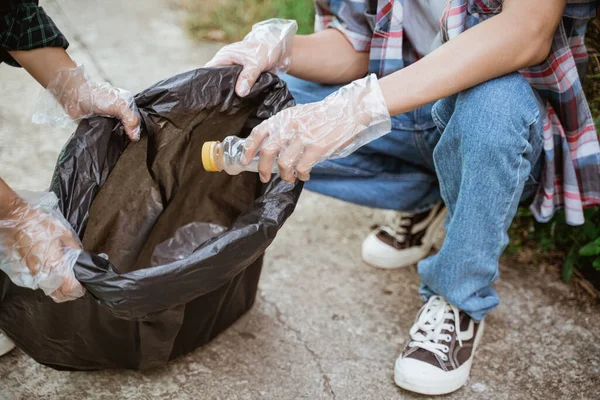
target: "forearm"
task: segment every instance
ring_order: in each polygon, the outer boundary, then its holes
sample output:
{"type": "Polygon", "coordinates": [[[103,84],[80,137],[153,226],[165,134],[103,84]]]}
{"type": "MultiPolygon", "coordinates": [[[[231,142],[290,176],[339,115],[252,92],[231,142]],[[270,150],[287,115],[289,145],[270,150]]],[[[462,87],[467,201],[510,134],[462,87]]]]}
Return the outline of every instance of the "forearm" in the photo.
{"type": "Polygon", "coordinates": [[[292,53],[292,63],[288,73],[299,78],[310,81],[327,84],[338,84],[347,83],[365,76],[368,71],[369,54],[356,51],[342,33],[334,29],[327,29],[310,35],[299,35],[294,38],[292,53]]]}
{"type": "Polygon", "coordinates": [[[18,197],[18,195],[7,185],[5,181],[0,178],[0,219],[4,219],[10,211],[11,206],[18,197]]]}
{"type": "Polygon", "coordinates": [[[452,95],[489,80],[542,62],[549,52],[553,34],[559,22],[565,0],[555,1],[553,7],[538,21],[528,20],[522,10],[506,7],[502,13],[466,31],[417,62],[380,80],[384,97],[391,115],[401,114],[433,101],[452,95]]]}
{"type": "Polygon", "coordinates": [[[70,57],[63,48],[57,47],[47,47],[24,51],[10,51],[9,54],[35,79],[45,88],[56,75],[59,69],[64,68],[73,68],[77,65],[70,57]]]}

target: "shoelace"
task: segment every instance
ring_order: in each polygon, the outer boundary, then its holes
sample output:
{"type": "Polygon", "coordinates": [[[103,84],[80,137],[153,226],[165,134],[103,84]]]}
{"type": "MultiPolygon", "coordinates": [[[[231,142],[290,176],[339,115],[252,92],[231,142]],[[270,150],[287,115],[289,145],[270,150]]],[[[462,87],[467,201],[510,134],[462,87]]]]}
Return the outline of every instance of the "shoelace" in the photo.
{"type": "Polygon", "coordinates": [[[449,303],[441,296],[432,296],[423,308],[417,320],[410,330],[411,341],[408,347],[418,347],[428,351],[441,357],[444,362],[448,360],[449,347],[445,343],[449,343],[452,339],[451,335],[441,331],[457,332],[457,336],[460,346],[462,346],[462,341],[459,335],[459,310],[454,306],[449,303]]]}
{"type": "Polygon", "coordinates": [[[397,218],[394,222],[394,226],[391,228],[387,226],[381,226],[380,229],[397,240],[399,242],[405,242],[409,229],[413,223],[414,214],[406,213],[398,213],[396,218],[397,218]]]}

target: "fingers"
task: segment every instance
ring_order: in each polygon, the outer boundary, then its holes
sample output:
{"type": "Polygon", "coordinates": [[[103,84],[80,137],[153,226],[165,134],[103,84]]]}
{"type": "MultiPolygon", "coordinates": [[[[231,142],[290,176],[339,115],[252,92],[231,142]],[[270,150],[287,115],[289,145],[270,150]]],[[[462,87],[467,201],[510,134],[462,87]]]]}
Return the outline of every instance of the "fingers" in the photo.
{"type": "Polygon", "coordinates": [[[264,59],[266,57],[264,53],[268,53],[268,49],[259,44],[252,44],[244,42],[239,42],[226,46],[219,51],[212,60],[205,64],[205,67],[209,67],[233,65],[239,65],[244,67],[236,82],[235,91],[238,96],[243,97],[247,96],[260,75],[266,67],[264,59]]]}
{"type": "Polygon", "coordinates": [[[47,261],[53,257],[56,257],[52,244],[53,240],[54,222],[45,214],[40,212],[36,209],[29,209],[26,215],[23,215],[24,221],[16,227],[16,231],[14,237],[14,243],[15,249],[32,276],[35,276],[41,272],[44,272],[47,261]]]}
{"type": "Polygon", "coordinates": [[[249,66],[244,66],[243,70],[238,77],[236,84],[235,91],[238,96],[243,97],[247,96],[252,88],[256,82],[261,73],[260,68],[249,66]]]}
{"type": "Polygon", "coordinates": [[[256,155],[261,147],[263,143],[269,136],[269,120],[262,123],[253,129],[250,135],[246,140],[244,146],[243,154],[241,159],[242,165],[248,165],[256,155]]]}
{"type": "Polygon", "coordinates": [[[96,93],[94,97],[93,113],[100,115],[104,115],[118,118],[122,123],[126,134],[130,140],[135,141],[139,140],[140,136],[140,123],[139,119],[133,110],[134,101],[132,95],[126,90],[110,87],[106,87],[102,89],[95,89],[100,93],[96,93]]]}
{"type": "Polygon", "coordinates": [[[276,141],[272,141],[267,144],[261,148],[260,152],[260,156],[258,165],[258,169],[261,181],[264,183],[266,183],[270,181],[274,164],[280,152],[281,148],[276,141]]]}
{"type": "MultiPolygon", "coordinates": [[[[299,163],[304,157],[305,145],[300,135],[295,134],[292,127],[286,125],[291,131],[290,133],[293,138],[289,143],[281,136],[280,132],[272,128],[275,125],[268,124],[256,128],[247,142],[247,146],[244,155],[250,160],[260,149],[260,156],[258,164],[258,170],[262,183],[270,181],[275,163],[276,161],[281,179],[289,183],[294,183],[296,179],[297,174],[296,170],[299,163]],[[273,129],[273,133],[268,131],[273,129]]],[[[310,159],[319,157],[318,153],[313,151],[314,155],[310,155],[306,162],[310,159]]],[[[308,181],[309,167],[303,176],[308,181]]]]}
{"type": "MultiPolygon", "coordinates": [[[[242,159],[242,163],[246,165],[260,152],[258,168],[262,183],[270,180],[276,160],[280,175],[284,181],[291,183],[295,182],[297,175],[297,166],[304,157],[306,142],[305,138],[312,133],[305,122],[306,118],[303,114],[306,110],[300,105],[281,112],[265,121],[254,129],[245,144],[242,159]]],[[[313,164],[307,167],[309,160],[319,159],[319,152],[316,148],[305,159],[303,180],[307,180],[313,164]]]]}
{"type": "Polygon", "coordinates": [[[284,150],[281,153],[278,160],[278,166],[280,175],[283,180],[289,183],[295,183],[297,175],[296,166],[302,157],[305,150],[305,145],[297,135],[288,147],[284,150]]]}
{"type": "Polygon", "coordinates": [[[82,296],[85,294],[85,290],[75,277],[73,270],[71,269],[79,254],[80,245],[75,239],[73,232],[66,228],[62,227],[62,235],[60,239],[60,243],[57,247],[61,246],[59,250],[60,256],[53,260],[50,260],[51,268],[56,269],[55,273],[59,276],[64,275],[64,279],[60,287],[49,295],[55,302],[63,302],[73,300],[82,296]]]}
{"type": "Polygon", "coordinates": [[[71,271],[67,277],[62,285],[49,296],[57,303],[69,301],[82,297],[85,293],[85,289],[76,279],[72,271],[71,271]]]}
{"type": "Polygon", "coordinates": [[[68,227],[68,223],[59,216],[55,216],[39,208],[28,205],[14,209],[9,220],[5,220],[4,224],[0,221],[1,234],[0,251],[2,257],[9,260],[11,266],[7,272],[12,281],[17,285],[34,289],[42,289],[45,294],[52,296],[57,301],[64,301],[79,297],[84,294],[85,290],[77,281],[73,273],[73,267],[81,251],[81,246],[72,230],[68,227]]]}
{"type": "Polygon", "coordinates": [[[39,273],[42,266],[43,261],[40,257],[40,254],[44,254],[44,249],[39,242],[37,243],[33,240],[31,235],[20,229],[15,236],[15,244],[17,252],[32,275],[35,275],[39,273]]]}
{"type": "Polygon", "coordinates": [[[299,180],[304,181],[308,181],[310,178],[310,173],[313,167],[323,158],[323,154],[322,150],[315,146],[310,146],[305,149],[303,154],[296,166],[296,175],[299,180]]]}
{"type": "Polygon", "coordinates": [[[236,57],[236,52],[234,47],[236,44],[235,42],[234,44],[228,45],[220,49],[211,60],[204,65],[206,68],[210,68],[218,66],[236,65],[240,65],[239,58],[236,57]]]}
{"type": "Polygon", "coordinates": [[[225,65],[239,65],[243,66],[243,69],[236,81],[235,92],[239,97],[244,97],[248,95],[251,89],[262,72],[260,67],[254,63],[250,63],[244,56],[238,55],[232,55],[231,57],[227,57],[212,61],[206,64],[206,67],[225,65]]]}
{"type": "Polygon", "coordinates": [[[122,121],[126,135],[133,141],[138,141],[140,138],[140,123],[139,119],[134,112],[131,107],[127,104],[121,98],[117,105],[116,103],[117,109],[116,116],[122,121]]]}
{"type": "Polygon", "coordinates": [[[321,149],[316,146],[310,146],[306,147],[300,138],[296,136],[289,146],[284,149],[275,141],[267,143],[260,151],[260,156],[258,168],[262,183],[266,183],[270,180],[274,164],[276,160],[281,178],[286,182],[290,183],[294,183],[298,177],[302,182],[310,180],[310,173],[312,169],[321,159],[323,155],[321,149]]]}
{"type": "Polygon", "coordinates": [[[81,247],[80,243],[76,240],[74,232],[71,229],[64,227],[61,226],[63,234],[62,235],[60,239],[63,245],[63,247],[74,249],[81,249],[81,247]]]}

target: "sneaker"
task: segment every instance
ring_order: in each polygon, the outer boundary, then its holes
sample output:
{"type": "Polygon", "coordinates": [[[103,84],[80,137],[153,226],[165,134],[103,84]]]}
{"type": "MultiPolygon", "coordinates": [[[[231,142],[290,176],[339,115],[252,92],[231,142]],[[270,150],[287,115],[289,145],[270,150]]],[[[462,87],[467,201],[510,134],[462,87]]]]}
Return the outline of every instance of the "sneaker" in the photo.
{"type": "Polygon", "coordinates": [[[446,208],[441,203],[429,211],[417,214],[403,213],[398,213],[394,228],[382,226],[372,233],[362,243],[362,257],[365,262],[373,267],[387,269],[395,269],[413,265],[428,255],[432,248],[440,248],[445,236],[444,229],[444,221],[446,213],[446,208]]]}
{"type": "Polygon", "coordinates": [[[478,323],[449,303],[442,296],[432,296],[426,304],[421,308],[416,321],[410,330],[411,339],[404,351],[396,361],[394,378],[397,385],[402,388],[409,391],[427,395],[439,395],[451,393],[461,388],[468,380],[476,348],[482,336],[484,328],[484,321],[478,323]]]}
{"type": "Polygon", "coordinates": [[[0,356],[2,356],[8,353],[15,348],[15,345],[4,333],[0,332],[0,356]]]}

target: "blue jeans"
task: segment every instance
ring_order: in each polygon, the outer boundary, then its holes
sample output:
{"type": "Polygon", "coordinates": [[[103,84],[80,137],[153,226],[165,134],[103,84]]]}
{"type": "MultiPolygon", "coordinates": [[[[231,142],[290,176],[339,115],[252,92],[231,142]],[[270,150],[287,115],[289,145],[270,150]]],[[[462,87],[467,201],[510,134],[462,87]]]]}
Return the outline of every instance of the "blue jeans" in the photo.
{"type": "MultiPolygon", "coordinates": [[[[424,298],[436,294],[442,296],[476,320],[480,320],[499,303],[499,299],[492,285],[498,276],[498,260],[508,242],[507,230],[517,210],[520,200],[531,197],[537,188],[541,165],[543,107],[526,80],[516,72],[487,82],[453,96],[392,119],[392,132],[364,146],[346,158],[326,161],[314,167],[306,189],[354,203],[379,208],[415,212],[428,210],[442,198],[448,209],[446,224],[446,238],[439,253],[421,261],[417,267],[422,281],[420,291],[424,298]]],[[[298,104],[319,101],[340,87],[316,84],[288,76],[283,76],[298,104]]]]}

